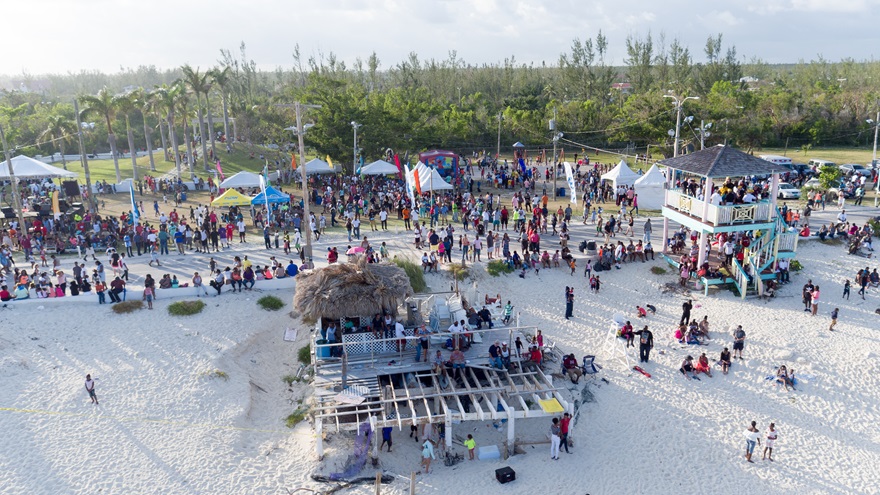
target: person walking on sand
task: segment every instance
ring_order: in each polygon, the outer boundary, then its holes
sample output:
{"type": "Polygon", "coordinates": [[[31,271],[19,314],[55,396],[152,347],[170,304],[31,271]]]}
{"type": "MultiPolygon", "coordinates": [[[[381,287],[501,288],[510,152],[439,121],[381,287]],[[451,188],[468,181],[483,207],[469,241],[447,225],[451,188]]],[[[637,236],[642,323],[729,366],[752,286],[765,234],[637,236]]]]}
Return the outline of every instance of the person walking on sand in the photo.
{"type": "Polygon", "coordinates": [[[773,462],[772,455],[773,447],[775,442],[778,437],[778,433],[775,429],[775,423],[770,423],[770,424],[766,433],[766,440],[762,460],[767,459],[773,462]]]}
{"type": "Polygon", "coordinates": [[[383,446],[387,443],[388,444],[388,448],[387,452],[391,453],[392,443],[392,433],[393,427],[382,427],[382,442],[380,445],[379,450],[381,450],[383,446]]]}
{"type": "Polygon", "coordinates": [[[95,390],[95,383],[92,379],[90,374],[86,374],[85,387],[93,404],[98,405],[98,401],[95,390]]]}
{"type": "Polygon", "coordinates": [[[649,330],[646,324],[642,330],[633,332],[633,334],[639,336],[639,350],[640,362],[647,363],[649,362],[649,354],[654,345],[652,332],[649,330]]]}
{"type": "Polygon", "coordinates": [[[550,431],[551,449],[550,451],[551,455],[551,459],[555,460],[559,460],[559,453],[561,441],[561,428],[559,424],[559,419],[554,417],[551,424],[550,431]]]}
{"type": "Polygon", "coordinates": [[[745,457],[748,462],[753,463],[751,459],[754,450],[756,445],[760,445],[760,433],[756,427],[756,422],[752,421],[750,426],[743,434],[745,438],[746,442],[746,450],[745,457]]]}
{"type": "Polygon", "coordinates": [[[734,332],[734,342],[733,347],[734,359],[738,358],[743,360],[742,353],[744,346],[744,341],[746,334],[741,325],[738,325],[737,329],[734,332]]]}
{"type": "Polygon", "coordinates": [[[689,299],[682,304],[682,315],[679,324],[685,324],[689,323],[691,310],[693,307],[692,300],[689,299]]]}
{"type": "Polygon", "coordinates": [[[829,327],[829,331],[833,331],[833,328],[836,326],[839,313],[839,308],[835,308],[831,313],[831,323],[829,327]]]}
{"type": "Polygon", "coordinates": [[[434,450],[434,445],[430,439],[425,439],[422,445],[422,456],[421,465],[424,469],[424,474],[429,474],[431,461],[436,458],[434,450]]]}
{"type": "Polygon", "coordinates": [[[814,316],[817,314],[819,300],[820,294],[820,288],[817,284],[810,294],[811,302],[811,315],[814,316]]]}
{"type": "Polygon", "coordinates": [[[568,446],[568,438],[571,418],[569,413],[565,412],[563,417],[560,421],[560,437],[561,445],[565,450],[566,453],[570,453],[568,446]]]}
{"type": "Polygon", "coordinates": [[[845,297],[848,301],[850,295],[851,283],[849,279],[846,279],[845,281],[842,298],[844,298],[845,297]]]}

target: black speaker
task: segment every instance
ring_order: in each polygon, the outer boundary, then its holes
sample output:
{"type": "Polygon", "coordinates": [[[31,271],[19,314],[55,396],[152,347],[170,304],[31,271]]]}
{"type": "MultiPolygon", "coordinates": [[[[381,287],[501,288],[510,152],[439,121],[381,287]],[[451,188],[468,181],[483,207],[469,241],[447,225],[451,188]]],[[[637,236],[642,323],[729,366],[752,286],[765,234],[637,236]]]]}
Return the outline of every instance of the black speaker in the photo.
{"type": "Polygon", "coordinates": [[[77,181],[63,181],[62,186],[65,196],[69,198],[76,197],[80,197],[80,190],[77,181]]]}
{"type": "Polygon", "coordinates": [[[16,218],[16,215],[14,210],[10,207],[3,207],[0,211],[2,211],[3,216],[8,219],[16,218]]]}
{"type": "Polygon", "coordinates": [[[508,467],[504,467],[495,470],[496,479],[499,483],[504,484],[515,480],[516,478],[515,472],[512,468],[508,467]]]}

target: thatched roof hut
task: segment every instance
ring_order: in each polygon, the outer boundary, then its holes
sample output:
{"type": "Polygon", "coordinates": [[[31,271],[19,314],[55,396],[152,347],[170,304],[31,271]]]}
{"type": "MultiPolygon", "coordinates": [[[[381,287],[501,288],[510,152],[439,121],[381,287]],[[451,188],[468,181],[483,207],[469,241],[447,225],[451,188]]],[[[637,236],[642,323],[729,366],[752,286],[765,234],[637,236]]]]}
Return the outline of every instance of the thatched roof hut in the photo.
{"type": "Polygon", "coordinates": [[[346,317],[367,316],[384,310],[396,316],[397,308],[412,292],[409,279],[404,270],[390,263],[367,263],[363,260],[357,263],[338,263],[307,273],[300,273],[297,278],[296,291],[294,297],[294,308],[307,318],[318,319],[322,317],[336,319],[346,317]]]}

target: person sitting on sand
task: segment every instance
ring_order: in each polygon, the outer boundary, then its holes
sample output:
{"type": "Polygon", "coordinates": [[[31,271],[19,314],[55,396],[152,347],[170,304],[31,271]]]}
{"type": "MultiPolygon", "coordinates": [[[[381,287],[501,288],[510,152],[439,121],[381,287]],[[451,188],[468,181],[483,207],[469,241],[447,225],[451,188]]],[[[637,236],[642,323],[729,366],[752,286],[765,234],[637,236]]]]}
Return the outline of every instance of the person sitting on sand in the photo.
{"type": "Polygon", "coordinates": [[[708,376],[712,378],[711,369],[709,364],[708,359],[705,353],[701,353],[701,354],[695,367],[695,374],[704,373],[708,376]]]}
{"type": "Polygon", "coordinates": [[[776,375],[776,382],[783,384],[787,391],[790,386],[792,390],[796,391],[794,381],[794,370],[788,371],[785,365],[783,365],[778,368],[776,375]]]}
{"type": "Polygon", "coordinates": [[[694,374],[693,360],[692,356],[688,355],[683,361],[679,371],[686,377],[691,379],[696,377],[695,372],[694,374]],[[688,373],[692,374],[689,377],[688,373]]]}
{"type": "Polygon", "coordinates": [[[731,364],[731,359],[730,352],[726,346],[721,353],[719,363],[722,369],[723,374],[727,375],[731,364]]]}
{"type": "Polygon", "coordinates": [[[636,309],[638,318],[643,318],[647,316],[647,311],[643,308],[642,307],[637,305],[636,309]]]}

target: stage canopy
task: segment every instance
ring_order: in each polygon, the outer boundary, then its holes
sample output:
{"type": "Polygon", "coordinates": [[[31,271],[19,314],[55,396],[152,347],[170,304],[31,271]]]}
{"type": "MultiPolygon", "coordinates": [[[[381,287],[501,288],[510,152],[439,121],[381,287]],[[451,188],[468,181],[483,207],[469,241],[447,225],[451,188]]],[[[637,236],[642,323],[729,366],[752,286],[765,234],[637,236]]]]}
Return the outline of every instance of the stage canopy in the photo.
{"type": "Polygon", "coordinates": [[[614,168],[601,176],[601,180],[607,180],[612,181],[614,189],[621,185],[633,185],[641,176],[630,169],[625,161],[621,160],[614,168]]]}
{"type": "MultiPolygon", "coordinates": [[[[11,159],[14,174],[17,178],[26,179],[55,178],[76,178],[78,174],[42,162],[27,156],[21,155],[11,159]]],[[[7,180],[10,178],[8,166],[4,158],[0,164],[0,180],[7,180]]]]}
{"type": "Polygon", "coordinates": [[[415,171],[418,171],[420,187],[422,192],[436,191],[441,190],[449,190],[453,189],[453,186],[447,182],[437,171],[428,167],[419,161],[410,174],[410,182],[415,185],[415,171]]]}
{"type": "Polygon", "coordinates": [[[361,168],[360,174],[367,175],[385,175],[398,174],[399,172],[397,166],[383,160],[377,160],[361,168]]]}
{"type": "Polygon", "coordinates": [[[663,173],[655,163],[645,174],[634,183],[635,191],[638,196],[638,204],[640,208],[651,209],[661,209],[665,198],[665,189],[666,179],[663,173]]]}
{"type": "Polygon", "coordinates": [[[307,175],[316,174],[333,174],[338,173],[341,171],[338,166],[330,167],[329,163],[321,159],[315,158],[306,163],[303,167],[298,168],[297,171],[301,171],[304,167],[307,175]]]}
{"type": "Polygon", "coordinates": [[[260,183],[259,174],[246,171],[242,171],[222,181],[218,186],[225,189],[232,188],[238,188],[259,187],[260,183]]]}

